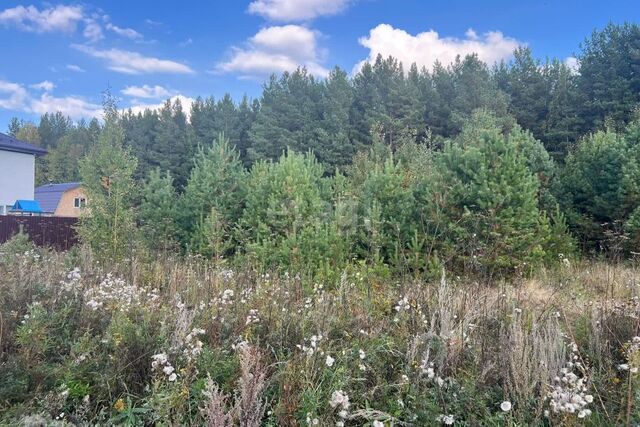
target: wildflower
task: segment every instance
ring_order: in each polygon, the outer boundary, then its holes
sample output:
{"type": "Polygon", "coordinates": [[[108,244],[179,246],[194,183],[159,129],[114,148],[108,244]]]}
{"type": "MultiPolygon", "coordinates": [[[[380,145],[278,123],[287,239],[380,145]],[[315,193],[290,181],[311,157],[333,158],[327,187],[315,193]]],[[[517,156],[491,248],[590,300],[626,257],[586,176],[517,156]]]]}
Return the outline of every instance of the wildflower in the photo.
{"type": "Polygon", "coordinates": [[[310,416],[310,414],[307,414],[307,418],[306,419],[307,425],[319,425],[319,421],[318,418],[313,418],[313,420],[310,416]]]}
{"type": "Polygon", "coordinates": [[[253,323],[259,323],[260,320],[258,316],[258,311],[255,309],[251,309],[246,319],[245,325],[249,325],[253,323]]]}
{"type": "Polygon", "coordinates": [[[374,420],[372,426],[375,427],[384,427],[384,423],[378,420],[374,420]]]}
{"type": "Polygon", "coordinates": [[[165,364],[167,361],[167,355],[164,353],[160,353],[152,356],[152,369],[154,369],[155,370],[157,366],[161,364],[165,364]]]}
{"type": "Polygon", "coordinates": [[[420,368],[423,374],[426,374],[428,379],[433,379],[435,376],[434,366],[432,362],[430,363],[429,364],[428,359],[423,359],[421,363],[420,368]]]}
{"type": "Polygon", "coordinates": [[[512,406],[511,402],[507,401],[503,401],[500,405],[501,410],[504,412],[508,412],[511,410],[512,406]]]}
{"type": "Polygon", "coordinates": [[[335,359],[333,358],[329,355],[327,355],[326,358],[325,363],[327,367],[330,367],[334,365],[335,359]]]}
{"type": "Polygon", "coordinates": [[[441,422],[446,425],[453,425],[455,420],[454,415],[450,414],[448,415],[441,415],[437,417],[437,421],[441,422]]]}
{"type": "Polygon", "coordinates": [[[114,406],[113,406],[116,411],[121,412],[125,409],[126,406],[122,398],[119,398],[114,404],[114,406]]]}
{"type": "Polygon", "coordinates": [[[554,413],[577,414],[579,418],[584,418],[590,415],[591,411],[586,406],[593,401],[593,396],[587,393],[587,381],[586,377],[580,377],[573,372],[573,369],[579,368],[584,375],[584,368],[572,361],[577,359],[577,346],[572,344],[571,349],[572,351],[569,356],[569,361],[561,371],[561,375],[554,378],[554,384],[552,389],[547,396],[550,400],[550,407],[554,413]]]}
{"type": "Polygon", "coordinates": [[[337,390],[332,393],[330,401],[330,406],[333,408],[340,406],[348,408],[349,406],[349,396],[341,390],[337,390]]]}
{"type": "Polygon", "coordinates": [[[166,375],[168,380],[172,382],[177,379],[177,375],[174,368],[168,360],[166,353],[160,353],[152,356],[152,371],[156,371],[161,370],[166,375]]]}
{"type": "Polygon", "coordinates": [[[361,349],[359,349],[359,358],[362,360],[364,360],[366,356],[365,352],[361,349]]]}
{"type": "Polygon", "coordinates": [[[407,297],[405,295],[401,300],[400,299],[394,308],[396,312],[407,311],[410,309],[410,305],[407,297]]]}
{"type": "Polygon", "coordinates": [[[591,414],[591,410],[587,409],[582,409],[584,410],[580,410],[578,414],[578,418],[585,418],[585,417],[590,415],[591,414]]]}
{"type": "Polygon", "coordinates": [[[332,408],[336,409],[336,408],[340,409],[338,415],[340,418],[345,419],[348,417],[348,411],[350,404],[349,400],[349,396],[341,390],[337,390],[332,393],[329,403],[332,408]]]}
{"type": "Polygon", "coordinates": [[[630,370],[629,369],[629,365],[625,363],[626,364],[622,364],[618,365],[618,369],[622,371],[630,370]]]}

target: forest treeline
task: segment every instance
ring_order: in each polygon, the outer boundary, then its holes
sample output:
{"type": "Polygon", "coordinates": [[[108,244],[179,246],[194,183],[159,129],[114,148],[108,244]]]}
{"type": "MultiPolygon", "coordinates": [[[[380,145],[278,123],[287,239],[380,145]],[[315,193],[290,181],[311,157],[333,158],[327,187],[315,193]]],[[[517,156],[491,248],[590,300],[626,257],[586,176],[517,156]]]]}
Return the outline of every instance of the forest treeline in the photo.
{"type": "Polygon", "coordinates": [[[126,196],[137,211],[131,220],[145,230],[150,243],[167,247],[168,239],[186,249],[220,257],[241,251],[275,266],[306,256],[305,263],[322,264],[368,257],[408,268],[424,268],[426,264],[447,262],[481,270],[510,269],[568,255],[574,245],[565,224],[582,250],[634,251],[640,222],[640,129],[637,118],[640,95],[640,28],[637,24],[609,25],[586,39],[577,55],[577,70],[556,59],[539,62],[527,46],[516,50],[512,61],[490,67],[471,54],[448,65],[437,64],[430,70],[380,57],[352,77],[336,67],[326,79],[317,79],[302,69],[269,79],[259,99],[197,98],[187,115],[179,102],[168,102],[159,110],[114,114],[111,120],[74,123],[59,113],[43,115],[38,124],[13,119],[8,132],[21,139],[45,146],[51,153],[38,162],[38,182],[87,180],[97,160],[101,138],[126,148],[122,166],[131,172],[129,187],[141,189],[126,196]],[[81,159],[93,150],[93,159],[85,159],[85,175],[81,159]]]}

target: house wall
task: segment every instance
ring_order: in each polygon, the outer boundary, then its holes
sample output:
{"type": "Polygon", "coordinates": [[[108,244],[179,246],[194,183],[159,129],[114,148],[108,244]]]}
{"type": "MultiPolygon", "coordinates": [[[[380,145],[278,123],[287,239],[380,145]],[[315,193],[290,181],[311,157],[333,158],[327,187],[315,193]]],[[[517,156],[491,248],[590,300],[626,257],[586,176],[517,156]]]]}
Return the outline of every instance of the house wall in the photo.
{"type": "Polygon", "coordinates": [[[34,200],[35,160],[35,156],[32,154],[19,153],[8,151],[0,150],[0,214],[6,214],[6,206],[12,206],[17,199],[34,200]]]}
{"type": "Polygon", "coordinates": [[[55,212],[53,216],[62,217],[71,217],[75,218],[79,217],[83,209],[81,208],[76,208],[74,204],[75,198],[83,198],[87,199],[85,191],[82,187],[78,187],[73,189],[67,190],[61,197],[55,212]]]}

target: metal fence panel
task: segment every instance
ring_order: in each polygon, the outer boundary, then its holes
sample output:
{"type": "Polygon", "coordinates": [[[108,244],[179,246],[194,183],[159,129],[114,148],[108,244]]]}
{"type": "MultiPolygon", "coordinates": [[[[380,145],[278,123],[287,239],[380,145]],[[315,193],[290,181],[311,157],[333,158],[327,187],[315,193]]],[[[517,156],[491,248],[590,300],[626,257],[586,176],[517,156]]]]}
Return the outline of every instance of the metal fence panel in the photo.
{"type": "Polygon", "coordinates": [[[77,234],[75,228],[78,220],[75,218],[53,217],[23,216],[0,216],[0,243],[4,243],[16,234],[22,229],[36,245],[51,247],[57,250],[68,250],[78,242],[77,234]]]}

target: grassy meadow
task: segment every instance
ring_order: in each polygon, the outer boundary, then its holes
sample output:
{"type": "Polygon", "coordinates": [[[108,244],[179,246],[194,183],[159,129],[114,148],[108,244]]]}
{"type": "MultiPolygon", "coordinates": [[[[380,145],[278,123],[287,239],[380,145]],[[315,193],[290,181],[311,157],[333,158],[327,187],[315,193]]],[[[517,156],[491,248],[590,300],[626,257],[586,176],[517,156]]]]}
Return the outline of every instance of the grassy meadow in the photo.
{"type": "Polygon", "coordinates": [[[232,267],[198,257],[142,256],[125,260],[117,269],[106,270],[82,247],[63,254],[32,247],[22,235],[0,247],[0,425],[103,425],[318,426],[543,425],[634,425],[640,422],[640,299],[640,277],[635,263],[566,260],[527,276],[478,281],[445,273],[433,280],[385,274],[362,263],[348,266],[334,281],[315,282],[293,274],[258,272],[248,264],[232,267]]]}

